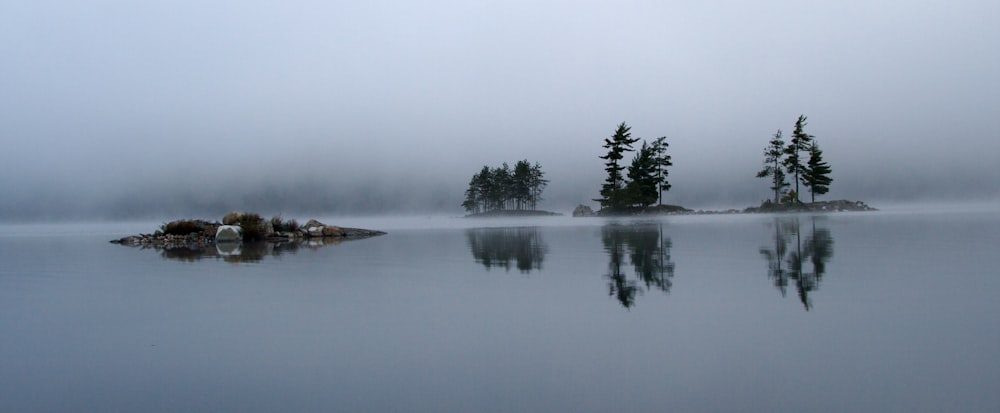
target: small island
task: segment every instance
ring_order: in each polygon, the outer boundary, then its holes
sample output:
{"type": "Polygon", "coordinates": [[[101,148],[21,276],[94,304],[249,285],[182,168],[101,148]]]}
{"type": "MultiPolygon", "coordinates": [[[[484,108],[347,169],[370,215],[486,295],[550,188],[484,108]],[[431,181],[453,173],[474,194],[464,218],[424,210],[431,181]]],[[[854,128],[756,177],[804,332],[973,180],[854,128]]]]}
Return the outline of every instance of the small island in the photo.
{"type": "Polygon", "coordinates": [[[877,210],[860,201],[816,201],[816,196],[826,194],[833,180],[831,167],[823,158],[823,153],[814,136],[805,132],[807,117],[801,114],[795,123],[790,141],[786,144],[779,129],[770,140],[764,151],[763,168],[755,174],[757,178],[769,178],[773,199],[764,201],[760,206],[720,211],[696,211],[676,205],[664,205],[662,192],[671,190],[668,167],[673,166],[672,158],[667,152],[669,145],[663,136],[651,141],[631,137],[631,127],[622,121],[610,137],[603,140],[607,153],[599,158],[605,160],[606,178],[600,189],[600,197],[593,200],[600,203],[600,209],[595,212],[588,206],[581,204],[573,211],[573,217],[606,216],[758,213],[868,211],[877,210]],[[809,191],[810,203],[800,200],[800,184],[809,191]],[[635,152],[630,164],[624,164],[625,153],[635,152]],[[641,141],[641,147],[632,147],[641,141]]]}
{"type": "Polygon", "coordinates": [[[541,198],[541,194],[548,182],[545,178],[539,162],[533,165],[527,160],[521,160],[516,163],[512,170],[505,161],[500,167],[483,166],[480,172],[473,174],[465,194],[466,198],[462,205],[467,210],[469,218],[492,217],[558,216],[563,214],[535,209],[541,198]]]}
{"type": "Polygon", "coordinates": [[[360,239],[386,234],[381,231],[328,225],[316,220],[310,220],[302,226],[295,219],[283,220],[279,215],[268,220],[255,213],[231,212],[223,217],[222,221],[218,222],[196,219],[178,220],[163,224],[160,229],[152,233],[128,236],[110,241],[112,243],[127,246],[162,250],[169,255],[187,256],[200,254],[239,255],[243,250],[243,244],[250,246],[265,244],[285,248],[302,244],[321,246],[348,240],[360,239]]]}

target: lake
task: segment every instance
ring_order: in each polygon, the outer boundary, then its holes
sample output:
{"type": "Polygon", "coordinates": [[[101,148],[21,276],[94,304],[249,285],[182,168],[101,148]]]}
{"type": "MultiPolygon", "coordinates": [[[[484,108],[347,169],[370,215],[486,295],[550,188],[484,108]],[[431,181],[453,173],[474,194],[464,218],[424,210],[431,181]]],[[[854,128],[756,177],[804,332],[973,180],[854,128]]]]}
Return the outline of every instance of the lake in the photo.
{"type": "Polygon", "coordinates": [[[773,412],[877,411],[882,412],[1000,412],[1000,272],[995,265],[1000,248],[1000,208],[992,207],[959,211],[909,210],[818,215],[729,215],[673,216],[647,219],[549,218],[475,220],[439,217],[322,219],[331,224],[389,231],[388,235],[327,245],[274,248],[252,246],[205,255],[181,254],[109,244],[110,239],[154,230],[159,223],[0,225],[0,411],[209,411],[606,412],[610,411],[773,412]]]}

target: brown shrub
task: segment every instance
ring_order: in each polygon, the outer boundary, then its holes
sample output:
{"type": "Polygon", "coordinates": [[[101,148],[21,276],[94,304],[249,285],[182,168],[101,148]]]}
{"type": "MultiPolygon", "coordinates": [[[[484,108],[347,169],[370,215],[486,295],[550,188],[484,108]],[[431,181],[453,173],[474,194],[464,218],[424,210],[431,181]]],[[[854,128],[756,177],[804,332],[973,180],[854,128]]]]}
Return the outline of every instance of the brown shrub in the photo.
{"type": "Polygon", "coordinates": [[[266,225],[265,219],[258,214],[252,213],[244,213],[239,218],[238,223],[242,230],[244,241],[252,241],[264,239],[268,235],[266,225]]]}
{"type": "Polygon", "coordinates": [[[177,220],[162,225],[161,230],[164,234],[173,235],[188,235],[190,234],[204,231],[205,225],[201,222],[194,220],[177,220]]]}

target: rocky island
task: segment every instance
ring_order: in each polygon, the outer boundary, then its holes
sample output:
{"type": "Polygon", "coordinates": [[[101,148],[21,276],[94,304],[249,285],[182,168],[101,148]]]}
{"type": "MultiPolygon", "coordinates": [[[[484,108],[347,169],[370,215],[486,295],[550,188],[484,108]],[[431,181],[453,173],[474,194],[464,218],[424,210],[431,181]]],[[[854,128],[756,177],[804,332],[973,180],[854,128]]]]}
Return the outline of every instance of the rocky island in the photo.
{"type": "Polygon", "coordinates": [[[775,203],[768,200],[762,203],[759,207],[749,207],[743,210],[744,213],[772,213],[795,212],[852,212],[877,211],[877,209],[872,207],[861,201],[838,200],[832,201],[824,201],[804,203],[805,202],[795,202],[775,203]]]}
{"type": "MultiPolygon", "coordinates": [[[[111,243],[134,247],[159,249],[169,258],[198,256],[202,255],[217,256],[241,256],[253,251],[295,249],[298,245],[319,246],[332,244],[347,240],[366,238],[386,234],[381,231],[328,225],[313,219],[301,226],[294,219],[286,221],[277,216],[268,220],[255,213],[231,212],[223,217],[221,223],[203,220],[177,220],[162,225],[160,229],[150,234],[141,234],[128,236],[110,241],[111,243]]],[[[252,258],[258,254],[251,253],[249,257],[252,258]]]]}
{"type": "Polygon", "coordinates": [[[642,208],[629,208],[616,211],[610,211],[603,209],[595,212],[588,206],[582,204],[577,206],[571,214],[575,217],[620,216],[666,215],[701,215],[724,214],[770,213],[823,212],[853,212],[874,211],[878,210],[861,201],[838,200],[834,201],[823,201],[806,203],[800,202],[792,202],[774,203],[769,200],[756,207],[748,207],[741,210],[737,209],[719,210],[694,210],[675,205],[659,205],[642,208]]]}

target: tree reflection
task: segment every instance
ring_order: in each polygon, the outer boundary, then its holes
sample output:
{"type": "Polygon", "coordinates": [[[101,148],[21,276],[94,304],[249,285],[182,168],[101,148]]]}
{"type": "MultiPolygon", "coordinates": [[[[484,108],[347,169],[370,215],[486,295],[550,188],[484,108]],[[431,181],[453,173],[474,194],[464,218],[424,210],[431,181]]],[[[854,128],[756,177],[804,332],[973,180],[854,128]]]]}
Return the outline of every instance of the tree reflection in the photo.
{"type": "Polygon", "coordinates": [[[631,308],[635,303],[636,296],[644,291],[656,289],[666,292],[671,290],[675,266],[670,257],[671,242],[668,236],[664,238],[662,224],[641,224],[625,225],[612,224],[602,227],[602,243],[609,256],[609,269],[605,276],[608,280],[609,295],[615,296],[624,307],[631,308]],[[626,255],[634,269],[635,277],[630,279],[623,270],[626,255]]]}
{"type": "Polygon", "coordinates": [[[773,223],[774,231],[774,245],[760,248],[760,252],[768,262],[768,275],[784,298],[790,283],[794,282],[798,297],[807,311],[813,307],[809,294],[818,289],[820,281],[826,272],[826,265],[833,256],[833,237],[828,228],[817,226],[818,217],[811,217],[809,233],[803,242],[800,218],[776,218],[773,223]],[[809,267],[810,272],[805,268],[807,263],[809,267]]]}
{"type": "Polygon", "coordinates": [[[487,228],[471,229],[467,231],[468,243],[476,262],[482,264],[488,269],[495,267],[501,267],[509,272],[512,262],[521,273],[528,273],[534,270],[540,270],[548,247],[543,241],[537,228],[523,227],[515,227],[513,228],[487,228]]]}

